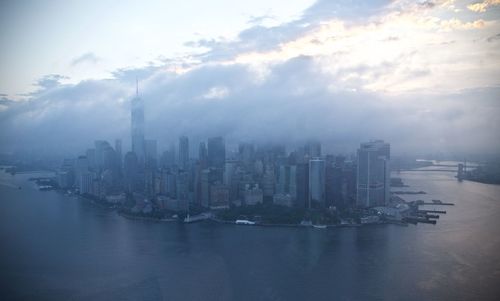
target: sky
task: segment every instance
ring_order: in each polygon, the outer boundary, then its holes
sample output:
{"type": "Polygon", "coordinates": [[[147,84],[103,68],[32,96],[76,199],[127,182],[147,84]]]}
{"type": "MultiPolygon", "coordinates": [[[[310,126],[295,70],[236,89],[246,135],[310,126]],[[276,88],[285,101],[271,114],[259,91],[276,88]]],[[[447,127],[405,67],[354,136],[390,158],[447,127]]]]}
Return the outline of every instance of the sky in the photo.
{"type": "Polygon", "coordinates": [[[81,153],[97,139],[123,139],[125,147],[130,144],[130,101],[135,92],[135,79],[139,79],[141,96],[145,103],[146,136],[164,146],[185,134],[197,142],[210,136],[222,135],[230,142],[246,141],[297,144],[309,139],[319,139],[332,152],[351,152],[364,140],[383,139],[391,143],[392,149],[405,154],[439,153],[472,154],[500,154],[500,140],[497,133],[500,128],[500,0],[353,1],[301,0],[294,1],[262,0],[240,2],[223,0],[205,1],[8,1],[0,2],[0,152],[11,152],[22,149],[67,150],[81,153]]]}

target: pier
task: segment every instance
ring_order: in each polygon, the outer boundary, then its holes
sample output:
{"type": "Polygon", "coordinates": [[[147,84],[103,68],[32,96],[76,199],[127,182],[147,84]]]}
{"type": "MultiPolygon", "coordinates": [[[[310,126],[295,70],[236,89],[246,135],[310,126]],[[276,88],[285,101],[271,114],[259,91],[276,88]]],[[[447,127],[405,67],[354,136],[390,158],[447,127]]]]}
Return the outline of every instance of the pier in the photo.
{"type": "Polygon", "coordinates": [[[446,211],[440,210],[419,210],[421,209],[417,210],[417,213],[425,213],[423,214],[429,213],[444,214],[446,214],[446,211]]]}
{"type": "Polygon", "coordinates": [[[424,217],[420,217],[411,216],[403,218],[403,221],[408,222],[413,224],[420,223],[436,224],[436,220],[434,220],[424,217]]]}

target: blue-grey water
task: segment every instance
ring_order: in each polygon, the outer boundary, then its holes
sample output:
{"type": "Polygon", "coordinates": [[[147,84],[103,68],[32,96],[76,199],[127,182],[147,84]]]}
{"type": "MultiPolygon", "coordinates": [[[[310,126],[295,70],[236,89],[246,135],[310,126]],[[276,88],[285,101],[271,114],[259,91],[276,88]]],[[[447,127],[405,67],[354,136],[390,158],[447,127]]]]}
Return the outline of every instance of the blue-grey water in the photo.
{"type": "Polygon", "coordinates": [[[399,174],[412,190],[425,190],[428,195],[404,196],[410,198],[438,199],[456,203],[454,207],[443,207],[448,213],[440,218],[437,225],[422,224],[405,227],[393,225],[335,229],[267,228],[201,223],[188,225],[144,222],[124,219],[115,213],[91,206],[86,201],[56,192],[38,192],[27,179],[32,175],[11,175],[0,172],[0,300],[500,300],[500,186],[468,182],[457,183],[453,173],[439,172],[407,172],[399,174]]]}

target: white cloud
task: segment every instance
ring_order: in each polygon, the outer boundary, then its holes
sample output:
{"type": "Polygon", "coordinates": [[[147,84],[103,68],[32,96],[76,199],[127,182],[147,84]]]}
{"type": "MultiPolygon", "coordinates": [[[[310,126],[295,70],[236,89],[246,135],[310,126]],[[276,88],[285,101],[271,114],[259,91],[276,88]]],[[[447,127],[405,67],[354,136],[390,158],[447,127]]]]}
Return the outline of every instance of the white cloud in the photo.
{"type": "Polygon", "coordinates": [[[477,12],[486,12],[487,8],[491,6],[493,6],[500,5],[500,0],[484,0],[484,1],[472,3],[472,4],[467,5],[467,8],[472,11],[477,12]]]}

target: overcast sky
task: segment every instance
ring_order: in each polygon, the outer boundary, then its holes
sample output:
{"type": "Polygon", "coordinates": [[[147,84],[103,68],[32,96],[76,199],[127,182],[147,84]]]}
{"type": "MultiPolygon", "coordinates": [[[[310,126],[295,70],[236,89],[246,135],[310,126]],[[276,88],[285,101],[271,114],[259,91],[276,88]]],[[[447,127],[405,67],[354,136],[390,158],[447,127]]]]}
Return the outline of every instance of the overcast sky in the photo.
{"type": "Polygon", "coordinates": [[[456,1],[380,1],[274,0],[234,1],[224,0],[202,1],[1,1],[0,7],[0,147],[3,152],[24,148],[61,148],[77,151],[91,145],[94,139],[124,139],[125,145],[129,144],[130,121],[129,102],[135,91],[135,77],[139,78],[141,95],[146,105],[146,135],[164,145],[182,135],[189,135],[195,141],[214,135],[223,135],[229,140],[295,143],[311,138],[320,139],[333,151],[345,152],[367,139],[380,138],[389,141],[400,153],[444,152],[467,153],[500,153],[500,30],[500,0],[456,1]]]}

